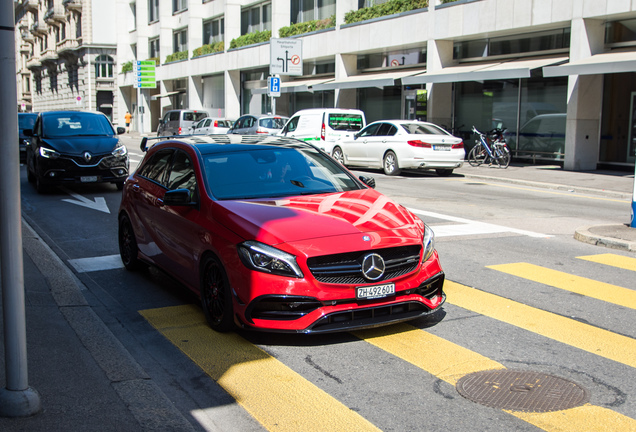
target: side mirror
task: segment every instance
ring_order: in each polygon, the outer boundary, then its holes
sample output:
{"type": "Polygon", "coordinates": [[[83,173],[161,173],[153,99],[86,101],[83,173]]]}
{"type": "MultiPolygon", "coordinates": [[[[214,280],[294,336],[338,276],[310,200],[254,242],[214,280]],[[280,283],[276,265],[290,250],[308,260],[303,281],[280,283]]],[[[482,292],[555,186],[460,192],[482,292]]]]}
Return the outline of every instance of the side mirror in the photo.
{"type": "Polygon", "coordinates": [[[372,177],[363,176],[359,176],[359,178],[364,184],[373,189],[375,189],[376,185],[375,179],[372,177]]]}
{"type": "Polygon", "coordinates": [[[164,205],[169,206],[192,206],[197,204],[194,202],[190,199],[190,191],[187,189],[174,189],[166,192],[164,196],[163,201],[164,205]]]}
{"type": "Polygon", "coordinates": [[[118,136],[119,134],[123,134],[127,131],[126,130],[124,127],[117,127],[117,132],[118,136]]]}

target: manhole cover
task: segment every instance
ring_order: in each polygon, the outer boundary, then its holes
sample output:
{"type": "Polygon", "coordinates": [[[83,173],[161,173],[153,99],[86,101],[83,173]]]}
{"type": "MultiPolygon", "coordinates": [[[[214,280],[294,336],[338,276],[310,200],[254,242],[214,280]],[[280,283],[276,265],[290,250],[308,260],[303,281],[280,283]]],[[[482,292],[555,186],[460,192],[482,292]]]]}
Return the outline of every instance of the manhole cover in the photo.
{"type": "Polygon", "coordinates": [[[588,393],[586,389],[571,381],[554,376],[536,372],[503,369],[478,372],[464,376],[457,383],[456,388],[462,396],[477,403],[491,407],[515,411],[532,412],[547,412],[567,409],[582,405],[588,401],[588,393]]]}

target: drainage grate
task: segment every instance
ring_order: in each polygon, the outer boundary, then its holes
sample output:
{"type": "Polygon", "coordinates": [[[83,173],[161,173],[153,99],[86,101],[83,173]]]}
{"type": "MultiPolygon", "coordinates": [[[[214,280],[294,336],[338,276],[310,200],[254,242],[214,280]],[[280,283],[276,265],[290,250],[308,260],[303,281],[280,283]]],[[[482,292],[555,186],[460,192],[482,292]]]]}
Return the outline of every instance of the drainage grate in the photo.
{"type": "Polygon", "coordinates": [[[563,410],[580,406],[587,402],[589,398],[588,391],[577,383],[558,377],[536,372],[504,369],[478,372],[464,376],[457,383],[456,388],[462,396],[477,403],[490,407],[523,412],[546,412],[563,410]]]}

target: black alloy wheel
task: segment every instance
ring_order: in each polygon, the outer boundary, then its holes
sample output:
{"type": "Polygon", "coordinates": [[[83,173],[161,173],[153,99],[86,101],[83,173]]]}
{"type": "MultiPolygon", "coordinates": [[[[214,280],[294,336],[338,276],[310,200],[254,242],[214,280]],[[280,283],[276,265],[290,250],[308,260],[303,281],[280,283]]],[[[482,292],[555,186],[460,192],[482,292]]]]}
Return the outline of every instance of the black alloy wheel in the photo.
{"type": "Polygon", "coordinates": [[[130,219],[125,214],[120,217],[118,237],[120,256],[123,264],[127,270],[132,271],[137,270],[143,267],[143,263],[138,258],[138,248],[134,231],[130,219]]]}
{"type": "Polygon", "coordinates": [[[202,269],[200,292],[203,311],[207,321],[211,328],[219,332],[226,332],[235,329],[232,301],[229,283],[226,273],[221,263],[215,256],[210,255],[205,258],[202,269]]]}

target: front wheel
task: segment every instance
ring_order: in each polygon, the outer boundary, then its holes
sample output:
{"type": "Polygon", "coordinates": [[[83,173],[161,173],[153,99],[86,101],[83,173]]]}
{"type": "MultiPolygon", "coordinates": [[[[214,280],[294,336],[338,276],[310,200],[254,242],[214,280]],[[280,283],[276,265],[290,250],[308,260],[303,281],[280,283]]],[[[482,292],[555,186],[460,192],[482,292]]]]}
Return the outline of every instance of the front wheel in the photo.
{"type": "Polygon", "coordinates": [[[340,147],[336,147],[333,149],[332,156],[333,158],[342,165],[344,166],[345,164],[343,152],[341,148],[340,147]]]}
{"type": "Polygon", "coordinates": [[[494,153],[496,162],[500,168],[504,168],[504,169],[508,167],[510,163],[511,157],[510,153],[506,145],[495,145],[494,148],[494,153]]]}
{"type": "Polygon", "coordinates": [[[484,163],[488,155],[485,149],[482,144],[476,144],[470,151],[468,157],[468,161],[471,166],[479,166],[484,163]]]}
{"type": "Polygon", "coordinates": [[[137,270],[143,267],[143,263],[138,259],[138,248],[135,234],[132,225],[128,216],[125,215],[120,218],[118,234],[119,248],[121,260],[127,270],[132,271],[137,270]]]}
{"type": "Polygon", "coordinates": [[[215,256],[209,255],[203,263],[200,286],[200,293],[203,311],[207,321],[211,328],[220,332],[226,332],[234,329],[233,308],[229,281],[221,263],[215,256]]]}
{"type": "Polygon", "coordinates": [[[397,157],[393,151],[388,151],[385,155],[383,161],[383,165],[384,173],[389,176],[396,176],[400,174],[401,170],[398,163],[397,157]]]}

